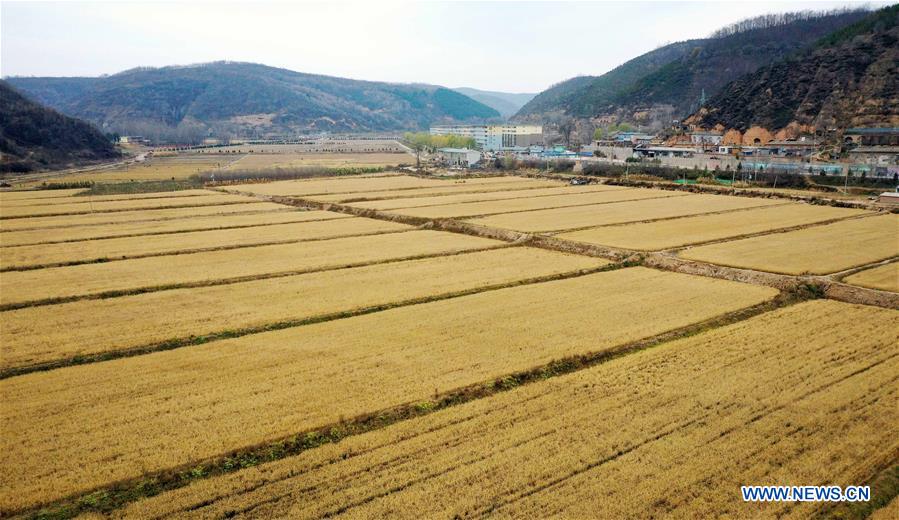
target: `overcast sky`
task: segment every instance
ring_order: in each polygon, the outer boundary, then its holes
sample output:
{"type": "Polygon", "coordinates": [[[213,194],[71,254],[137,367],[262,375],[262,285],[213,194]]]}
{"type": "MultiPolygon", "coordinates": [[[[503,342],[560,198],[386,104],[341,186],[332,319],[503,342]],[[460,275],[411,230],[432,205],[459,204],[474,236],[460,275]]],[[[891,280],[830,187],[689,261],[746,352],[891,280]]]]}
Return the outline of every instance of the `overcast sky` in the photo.
{"type": "MultiPolygon", "coordinates": [[[[361,79],[400,82],[418,82],[516,92],[537,92],[566,78],[586,74],[601,74],[634,57],[669,42],[706,36],[718,27],[758,14],[857,5],[850,2],[472,2],[429,2],[405,3],[371,0],[367,2],[287,3],[242,2],[232,3],[194,2],[151,3],[145,2],[90,3],[8,2],[0,1],[0,75],[59,76],[93,76],[111,74],[138,66],[159,66],[223,60],[256,62],[298,71],[361,79]]],[[[889,2],[866,2],[875,7],[889,2]]]]}

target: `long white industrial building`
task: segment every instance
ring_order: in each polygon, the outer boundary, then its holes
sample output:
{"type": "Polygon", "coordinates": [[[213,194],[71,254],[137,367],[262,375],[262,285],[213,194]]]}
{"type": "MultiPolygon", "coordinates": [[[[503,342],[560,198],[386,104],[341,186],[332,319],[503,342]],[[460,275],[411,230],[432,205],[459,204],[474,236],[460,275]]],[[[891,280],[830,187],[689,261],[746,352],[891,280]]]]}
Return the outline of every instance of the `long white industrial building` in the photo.
{"type": "Polygon", "coordinates": [[[480,149],[490,151],[516,151],[523,150],[530,146],[543,145],[543,137],[542,126],[532,125],[520,125],[507,124],[503,125],[446,125],[430,127],[430,135],[454,135],[473,138],[480,149]]]}

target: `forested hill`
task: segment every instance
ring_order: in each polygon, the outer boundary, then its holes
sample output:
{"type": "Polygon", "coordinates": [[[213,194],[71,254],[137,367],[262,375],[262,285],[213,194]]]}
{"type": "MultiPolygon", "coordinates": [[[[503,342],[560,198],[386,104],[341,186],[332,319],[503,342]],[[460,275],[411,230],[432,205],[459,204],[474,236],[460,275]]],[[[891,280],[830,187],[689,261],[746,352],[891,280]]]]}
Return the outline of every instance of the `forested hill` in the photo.
{"type": "Polygon", "coordinates": [[[211,129],[219,133],[260,134],[292,132],[397,130],[423,128],[434,122],[474,121],[500,117],[497,111],[462,94],[439,86],[372,82],[309,74],[249,63],[217,62],[200,65],[134,69],[103,78],[8,78],[13,85],[66,114],[86,119],[106,128],[125,133],[151,134],[155,132],[207,132],[211,129]]]}
{"type": "Polygon", "coordinates": [[[23,96],[4,81],[0,81],[0,146],[3,158],[0,162],[0,172],[12,172],[21,173],[35,170],[54,169],[77,165],[82,163],[116,158],[119,154],[112,142],[90,124],[61,114],[45,107],[23,96]]]}
{"type": "Polygon", "coordinates": [[[729,84],[689,121],[706,127],[721,126],[743,130],[751,126],[761,126],[771,130],[781,129],[792,123],[822,127],[846,128],[856,126],[899,126],[899,4],[876,12],[856,23],[825,37],[807,51],[758,70],[729,84]]]}
{"type": "Polygon", "coordinates": [[[655,109],[667,117],[683,117],[697,109],[702,95],[712,96],[729,82],[799,51],[826,35],[858,21],[868,15],[869,11],[855,10],[829,13],[790,13],[758,17],[723,28],[708,38],[670,44],[638,57],[601,76],[576,78],[550,88],[522,108],[516,116],[518,120],[538,119],[553,113],[582,118],[611,115],[625,121],[645,123],[655,109]]]}

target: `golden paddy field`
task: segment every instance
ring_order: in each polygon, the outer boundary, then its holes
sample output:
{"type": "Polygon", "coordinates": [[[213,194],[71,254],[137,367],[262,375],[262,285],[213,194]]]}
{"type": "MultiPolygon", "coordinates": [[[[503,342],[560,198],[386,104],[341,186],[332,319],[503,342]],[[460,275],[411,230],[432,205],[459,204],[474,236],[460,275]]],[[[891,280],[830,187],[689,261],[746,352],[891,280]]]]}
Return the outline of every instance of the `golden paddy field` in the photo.
{"type": "MultiPolygon", "coordinates": [[[[897,503],[887,477],[899,461],[896,437],[899,358],[898,215],[788,201],[606,185],[569,186],[561,181],[513,176],[434,178],[387,173],[231,185],[212,190],[79,196],[80,189],[0,192],[0,460],[0,517],[261,518],[279,517],[426,518],[495,516],[506,518],[666,517],[695,518],[824,517],[832,512],[813,503],[746,504],[739,500],[740,484],[872,484],[879,505],[897,503]],[[701,276],[645,267],[670,252],[595,257],[604,251],[586,244],[645,251],[672,250],[694,261],[791,274],[819,273],[800,290],[754,272],[734,282],[732,271],[704,264],[701,276]],[[822,288],[832,280],[869,288],[835,296],[822,288]],[[555,240],[529,240],[503,230],[553,234],[555,240]],[[266,201],[268,196],[286,196],[285,204],[266,201]],[[438,219],[466,219],[472,227],[438,219]]],[[[243,154],[204,153],[152,158],[144,169],[225,167],[243,154]]],[[[306,159],[327,152],[299,143],[291,153],[306,159]]],[[[253,169],[280,159],[253,152],[253,169]]]]}
{"type": "Polygon", "coordinates": [[[824,482],[846,486],[868,479],[865,467],[876,467],[897,449],[896,437],[899,354],[895,311],[819,301],[796,305],[553,380],[542,382],[353,438],[279,462],[209,480],[138,503],[124,511],[124,515],[162,517],[403,518],[493,516],[503,518],[595,518],[652,517],[809,518],[822,506],[815,503],[746,504],[739,499],[739,486],[747,483],[824,482]]]}

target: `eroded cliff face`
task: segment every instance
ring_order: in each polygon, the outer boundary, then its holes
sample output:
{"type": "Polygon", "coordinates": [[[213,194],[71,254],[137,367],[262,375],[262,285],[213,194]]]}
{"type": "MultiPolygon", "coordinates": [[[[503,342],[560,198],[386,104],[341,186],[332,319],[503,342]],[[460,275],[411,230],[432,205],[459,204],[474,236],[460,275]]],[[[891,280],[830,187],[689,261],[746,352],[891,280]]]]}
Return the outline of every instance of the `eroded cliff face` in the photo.
{"type": "Polygon", "coordinates": [[[711,128],[718,125],[741,132],[744,145],[749,134],[752,140],[759,138],[763,142],[769,136],[759,129],[764,129],[774,137],[795,135],[809,130],[842,129],[859,126],[898,126],[899,120],[899,4],[879,11],[858,23],[832,34],[804,53],[772,64],[730,83],[701,109],[685,120],[690,124],[704,128],[711,128]]]}

